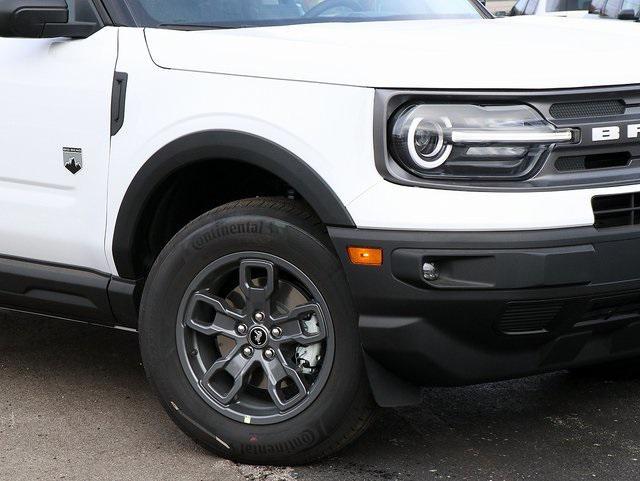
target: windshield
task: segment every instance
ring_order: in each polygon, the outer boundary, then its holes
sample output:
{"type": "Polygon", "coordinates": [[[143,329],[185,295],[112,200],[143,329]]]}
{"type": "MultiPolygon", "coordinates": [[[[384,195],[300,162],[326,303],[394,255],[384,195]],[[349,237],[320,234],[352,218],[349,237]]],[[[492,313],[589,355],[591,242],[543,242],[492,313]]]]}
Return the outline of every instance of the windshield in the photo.
{"type": "Polygon", "coordinates": [[[160,26],[225,28],[324,22],[342,22],[421,19],[461,18],[482,18],[486,15],[474,0],[125,0],[140,26],[160,26]]]}

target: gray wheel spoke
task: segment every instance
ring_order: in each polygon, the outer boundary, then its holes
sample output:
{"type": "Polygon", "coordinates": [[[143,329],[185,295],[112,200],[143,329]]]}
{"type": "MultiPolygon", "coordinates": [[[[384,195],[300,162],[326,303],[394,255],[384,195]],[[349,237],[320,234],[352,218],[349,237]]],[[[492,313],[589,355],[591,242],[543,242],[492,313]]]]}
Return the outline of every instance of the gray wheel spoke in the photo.
{"type": "Polygon", "coordinates": [[[289,409],[304,399],[307,394],[307,389],[305,385],[297,371],[286,364],[280,355],[271,361],[262,360],[262,366],[268,380],[268,392],[277,408],[282,412],[289,409]],[[291,382],[296,386],[298,392],[290,398],[285,398],[277,386],[284,380],[291,382]]]}
{"type": "Polygon", "coordinates": [[[246,298],[247,308],[251,313],[260,310],[269,313],[269,301],[276,288],[277,282],[277,270],[273,263],[267,261],[252,259],[246,259],[240,262],[240,287],[246,298]],[[256,286],[254,283],[254,276],[257,272],[265,275],[265,286],[256,286]]]}
{"type": "Polygon", "coordinates": [[[185,326],[195,331],[208,336],[223,335],[235,339],[239,339],[242,337],[237,334],[233,328],[228,328],[223,326],[220,319],[221,316],[217,316],[211,324],[202,324],[195,320],[191,319],[185,321],[185,326]]]}
{"type": "Polygon", "coordinates": [[[287,314],[273,319],[273,325],[281,327],[283,334],[277,341],[278,344],[294,342],[303,345],[310,345],[321,341],[326,338],[326,330],[321,308],[317,304],[311,303],[298,306],[290,310],[287,314]]]}
{"type": "Polygon", "coordinates": [[[252,359],[247,359],[242,355],[240,346],[236,346],[227,356],[215,362],[204,375],[200,382],[202,386],[222,404],[227,405],[231,403],[245,385],[246,381],[246,375],[255,361],[252,359]],[[221,371],[225,371],[233,380],[231,387],[225,392],[221,392],[220,388],[215,387],[213,381],[216,375],[218,375],[221,371]]]}
{"type": "Polygon", "coordinates": [[[273,318],[273,325],[280,325],[292,322],[300,321],[307,317],[314,315],[319,316],[321,315],[321,309],[317,304],[313,303],[308,303],[310,304],[305,304],[295,307],[290,310],[285,314],[281,316],[273,318]]]}
{"type": "Polygon", "coordinates": [[[236,332],[235,327],[238,321],[244,321],[244,316],[228,307],[226,301],[211,294],[206,290],[194,292],[187,307],[184,324],[191,329],[207,336],[213,336],[221,334],[237,340],[241,338],[236,332]],[[212,310],[211,316],[207,316],[206,320],[201,320],[197,317],[203,317],[203,313],[208,314],[207,310],[201,311],[202,304],[209,306],[212,310]]]}
{"type": "Polygon", "coordinates": [[[201,302],[210,306],[218,313],[225,315],[239,321],[243,321],[246,317],[241,313],[229,307],[227,301],[219,297],[214,295],[207,289],[195,292],[192,297],[193,302],[197,303],[201,302]]]}

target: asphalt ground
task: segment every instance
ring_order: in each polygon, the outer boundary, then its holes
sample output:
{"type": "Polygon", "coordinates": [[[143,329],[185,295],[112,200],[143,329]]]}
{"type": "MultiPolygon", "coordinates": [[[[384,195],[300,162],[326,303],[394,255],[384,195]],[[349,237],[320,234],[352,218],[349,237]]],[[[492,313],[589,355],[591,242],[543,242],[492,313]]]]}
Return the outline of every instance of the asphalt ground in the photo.
{"type": "Polygon", "coordinates": [[[370,430],[356,444],[339,455],[314,466],[292,469],[239,466],[212,456],[183,436],[167,417],[147,386],[138,351],[136,334],[58,321],[38,320],[10,316],[0,319],[0,480],[210,480],[214,481],[368,480],[532,480],[567,481],[590,480],[635,481],[640,479],[640,367],[632,362],[618,369],[586,374],[561,372],[512,381],[471,387],[425,390],[419,407],[382,411],[370,430]]]}

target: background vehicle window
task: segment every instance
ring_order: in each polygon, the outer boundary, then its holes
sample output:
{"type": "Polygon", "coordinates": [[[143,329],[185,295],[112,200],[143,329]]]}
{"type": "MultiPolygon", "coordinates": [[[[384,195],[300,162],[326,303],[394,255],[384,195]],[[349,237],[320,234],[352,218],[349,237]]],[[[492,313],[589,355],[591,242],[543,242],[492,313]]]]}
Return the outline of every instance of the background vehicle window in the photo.
{"type": "Polygon", "coordinates": [[[549,0],[547,4],[546,11],[549,12],[569,11],[584,10],[589,10],[591,4],[596,2],[592,2],[589,0],[549,0]]]}
{"type": "Polygon", "coordinates": [[[511,16],[515,16],[524,15],[527,3],[528,0],[518,0],[517,2],[512,9],[510,13],[511,16]]]}
{"type": "Polygon", "coordinates": [[[539,0],[529,0],[529,1],[525,9],[525,15],[534,15],[536,12],[537,7],[539,2],[539,0]]]}
{"type": "Polygon", "coordinates": [[[640,13],[640,0],[624,0],[621,9],[621,11],[628,10],[633,10],[636,14],[640,13]]]}
{"type": "Polygon", "coordinates": [[[622,3],[622,0],[608,0],[601,14],[605,17],[616,18],[619,14],[622,3]]]}
{"type": "Polygon", "coordinates": [[[592,0],[588,8],[590,13],[596,14],[600,14],[601,13],[605,3],[605,0],[592,0]]]}
{"type": "Polygon", "coordinates": [[[565,11],[567,2],[566,0],[549,0],[547,1],[546,10],[548,12],[552,12],[565,11]]]}
{"type": "Polygon", "coordinates": [[[279,25],[333,21],[371,21],[391,19],[484,18],[475,0],[353,0],[347,1],[325,0],[139,0],[123,0],[129,5],[138,24],[142,26],[174,26],[231,27],[245,27],[265,25],[279,25]]]}

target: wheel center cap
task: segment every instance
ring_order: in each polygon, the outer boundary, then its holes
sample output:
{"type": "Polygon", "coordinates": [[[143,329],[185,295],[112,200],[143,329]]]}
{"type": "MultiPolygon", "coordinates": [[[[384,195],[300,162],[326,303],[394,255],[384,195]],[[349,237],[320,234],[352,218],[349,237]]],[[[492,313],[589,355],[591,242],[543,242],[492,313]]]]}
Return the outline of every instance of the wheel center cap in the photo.
{"type": "Polygon", "coordinates": [[[265,327],[257,326],[252,328],[249,332],[248,340],[251,345],[255,348],[259,349],[265,347],[267,343],[268,339],[268,333],[265,327]]]}

